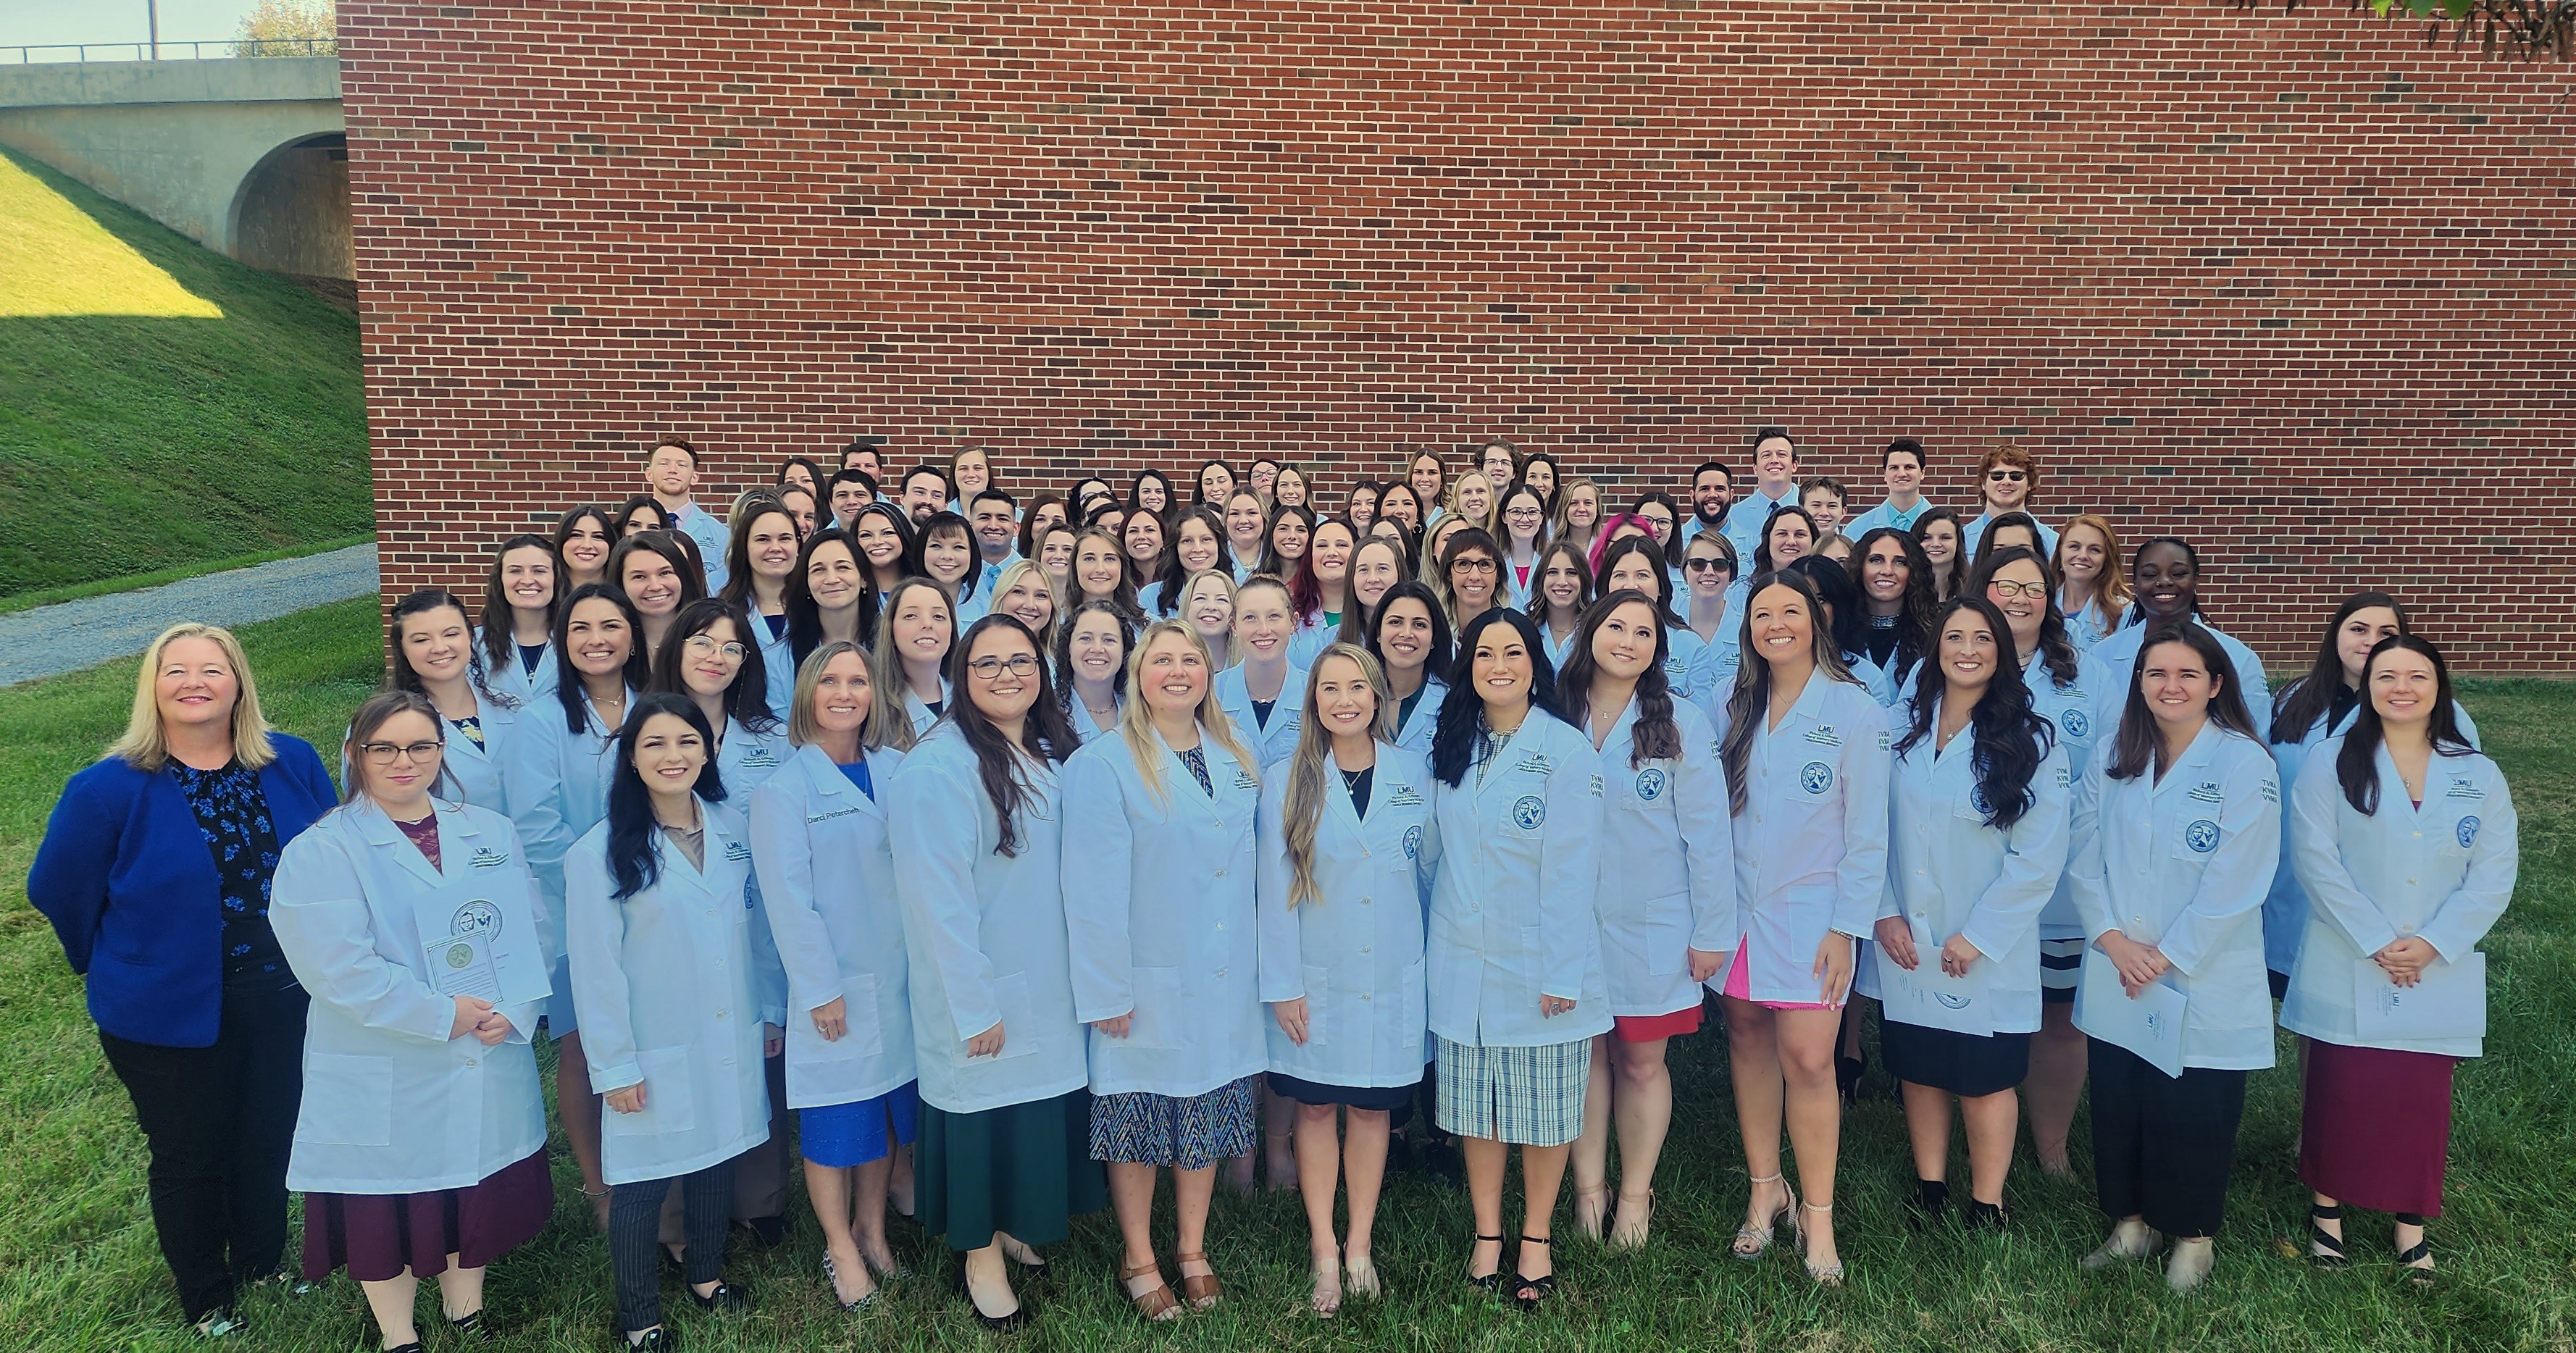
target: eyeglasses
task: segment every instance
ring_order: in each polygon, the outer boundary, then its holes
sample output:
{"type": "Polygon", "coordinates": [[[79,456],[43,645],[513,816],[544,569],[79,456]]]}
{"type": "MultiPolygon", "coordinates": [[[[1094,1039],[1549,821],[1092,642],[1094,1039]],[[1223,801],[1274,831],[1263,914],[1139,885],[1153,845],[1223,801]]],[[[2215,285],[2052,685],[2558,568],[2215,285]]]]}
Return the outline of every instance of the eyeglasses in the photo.
{"type": "Polygon", "coordinates": [[[2048,594],[2046,584],[2041,582],[2019,582],[1998,579],[1988,581],[1988,591],[1998,600],[2015,600],[2019,599],[2044,600],[2048,594]]]}
{"type": "Polygon", "coordinates": [[[1990,482],[2024,482],[2027,478],[2027,474],[2023,469],[1997,468],[1988,472],[1987,477],[1990,482]]]}
{"type": "Polygon", "coordinates": [[[685,649],[694,654],[721,653],[724,657],[739,661],[747,656],[749,649],[740,642],[730,641],[719,644],[708,635],[702,633],[688,637],[684,645],[685,649]]]}
{"type": "Polygon", "coordinates": [[[1696,557],[1685,560],[1685,568],[1690,571],[1722,572],[1730,571],[1726,561],[1721,558],[1696,557]]]}
{"type": "Polygon", "coordinates": [[[1454,562],[1451,566],[1452,573],[1487,574],[1497,571],[1497,564],[1490,559],[1474,558],[1464,558],[1454,562]]]}
{"type": "Polygon", "coordinates": [[[1036,674],[1040,668],[1037,659],[1030,654],[1019,654],[1007,659],[989,657],[971,660],[966,665],[967,670],[979,680],[989,682],[996,680],[1005,672],[1014,677],[1025,679],[1036,674]]]}
{"type": "Polygon", "coordinates": [[[1507,510],[1505,515],[1508,519],[1517,521],[1521,520],[1536,521],[1541,515],[1541,509],[1531,506],[1516,506],[1507,510]]]}
{"type": "Polygon", "coordinates": [[[371,765],[387,766],[400,759],[408,759],[417,764],[436,759],[443,754],[443,743],[438,741],[424,741],[408,744],[395,744],[384,742],[372,742],[361,745],[360,750],[371,765]]]}

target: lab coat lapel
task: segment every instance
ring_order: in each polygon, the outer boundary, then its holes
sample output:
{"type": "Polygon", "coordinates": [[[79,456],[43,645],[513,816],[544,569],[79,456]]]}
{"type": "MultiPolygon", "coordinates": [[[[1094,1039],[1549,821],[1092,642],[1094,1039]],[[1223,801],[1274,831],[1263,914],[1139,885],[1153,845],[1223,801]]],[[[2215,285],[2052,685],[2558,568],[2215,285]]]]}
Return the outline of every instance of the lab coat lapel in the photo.
{"type": "MultiPolygon", "coordinates": [[[[1495,754],[1491,767],[1475,785],[1475,799],[1480,809],[1485,807],[1488,793],[1501,793],[1506,782],[1517,780],[1517,767],[1522,755],[1523,743],[1536,740],[1525,736],[1531,732],[1536,720],[1546,716],[1533,706],[1525,715],[1521,724],[1495,754]]],[[[1477,781],[1477,771],[1471,766],[1467,774],[1471,781],[1477,781]]]]}
{"type": "MultiPolygon", "coordinates": [[[[425,855],[372,799],[363,794],[349,805],[353,823],[380,859],[388,859],[424,886],[434,888],[443,886],[447,880],[441,869],[432,866],[425,855]]],[[[452,822],[461,821],[463,814],[450,814],[440,818],[439,828],[442,833],[441,852],[443,861],[456,859],[455,851],[445,838],[452,822]]]]}
{"type": "Polygon", "coordinates": [[[2192,742],[2160,780],[2155,780],[2150,797],[2163,795],[2168,789],[2178,785],[2188,788],[2200,782],[2188,776],[2207,764],[2215,755],[2218,744],[2224,733],[2214,721],[2204,723],[2192,742]]]}

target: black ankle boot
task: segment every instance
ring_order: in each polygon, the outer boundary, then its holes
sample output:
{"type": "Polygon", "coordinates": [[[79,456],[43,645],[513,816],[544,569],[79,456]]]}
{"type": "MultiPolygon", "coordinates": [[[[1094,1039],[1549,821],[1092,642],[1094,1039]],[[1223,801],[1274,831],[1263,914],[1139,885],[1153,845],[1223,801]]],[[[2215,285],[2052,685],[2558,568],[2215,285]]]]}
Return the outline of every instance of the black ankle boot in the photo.
{"type": "Polygon", "coordinates": [[[2001,1232],[2007,1228],[2007,1216],[2000,1204],[1992,1204],[1972,1199],[1963,1210],[1962,1221],[1970,1232],[2001,1232]]]}
{"type": "Polygon", "coordinates": [[[1920,1229],[1936,1224],[1942,1219],[1948,1208],[1949,1190],[1947,1182],[1918,1179],[1915,1193],[1909,1204],[1915,1226],[1920,1229]]]}

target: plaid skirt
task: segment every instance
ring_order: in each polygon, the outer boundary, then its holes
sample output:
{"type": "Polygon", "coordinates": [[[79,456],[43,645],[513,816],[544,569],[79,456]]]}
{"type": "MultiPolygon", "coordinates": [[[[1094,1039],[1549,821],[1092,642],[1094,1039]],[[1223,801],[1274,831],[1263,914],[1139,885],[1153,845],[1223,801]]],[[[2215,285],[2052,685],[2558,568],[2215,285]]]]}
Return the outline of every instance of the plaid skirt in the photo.
{"type": "Polygon", "coordinates": [[[1438,1074],[1436,1116],[1438,1127],[1459,1136],[1548,1148],[1569,1144],[1582,1133],[1592,1050],[1592,1039],[1529,1047],[1488,1047],[1455,1043],[1435,1035],[1438,1074]]]}

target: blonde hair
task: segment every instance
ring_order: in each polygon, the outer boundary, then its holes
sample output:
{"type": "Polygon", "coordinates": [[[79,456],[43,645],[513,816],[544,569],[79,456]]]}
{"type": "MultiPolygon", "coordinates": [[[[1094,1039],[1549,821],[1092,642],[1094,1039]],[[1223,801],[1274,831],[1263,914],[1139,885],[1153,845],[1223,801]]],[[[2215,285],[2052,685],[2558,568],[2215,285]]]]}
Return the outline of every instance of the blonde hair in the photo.
{"type": "Polygon", "coordinates": [[[1499,505],[1500,488],[1480,468],[1465,471],[1451,484],[1448,493],[1450,515],[1462,517],[1471,524],[1490,533],[1495,512],[1499,505]],[[1485,512],[1478,516],[1467,516],[1459,506],[1460,494],[1470,478],[1486,486],[1487,502],[1485,512]]]}
{"type": "Polygon", "coordinates": [[[1170,806],[1158,749],[1166,746],[1154,725],[1145,692],[1143,666],[1156,640],[1168,636],[1181,638],[1207,663],[1208,682],[1194,715],[1204,735],[1231,756],[1257,784],[1260,766],[1239,738],[1217,700],[1215,689],[1216,668],[1203,638],[1184,620],[1164,619],[1149,625],[1138,637],[1129,655],[1127,675],[1130,694],[1120,720],[1121,734],[1157,807],[1170,806]]]}
{"type": "Polygon", "coordinates": [[[999,602],[1019,581],[1022,574],[1033,574],[1050,599],[1049,617],[1046,627],[1036,635],[1042,653],[1051,652],[1065,612],[1065,599],[1053,580],[1036,561],[1024,558],[1014,561],[1001,569],[987,599],[992,610],[998,610],[999,602]]]}
{"type": "MultiPolygon", "coordinates": [[[[1315,849],[1327,786],[1325,765],[1330,756],[1332,737],[1321,721],[1317,680],[1310,676],[1303,709],[1303,727],[1290,761],[1281,822],[1292,879],[1286,906],[1292,910],[1302,902],[1322,900],[1314,878],[1315,849]]],[[[1318,655],[1309,673],[1319,674],[1325,661],[1338,658],[1354,661],[1377,699],[1377,715],[1370,727],[1371,737],[1382,746],[1395,746],[1396,732],[1394,717],[1399,708],[1380,664],[1360,646],[1337,642],[1318,655]]]]}
{"type": "MultiPolygon", "coordinates": [[[[1207,646],[1205,636],[1198,636],[1210,663],[1211,674],[1239,664],[1240,656],[1235,650],[1231,635],[1236,596],[1239,588],[1231,572],[1223,567],[1213,567],[1187,575],[1180,589],[1176,620],[1189,623],[1190,600],[1201,581],[1213,579],[1222,584],[1228,601],[1228,623],[1225,635],[1225,653],[1220,657],[1211,646],[1207,646]]],[[[1190,626],[1195,636],[1196,632],[1194,623],[1190,626]]]]}
{"type": "MultiPolygon", "coordinates": [[[[871,698],[869,715],[858,731],[862,749],[879,749],[888,746],[889,731],[878,715],[887,703],[877,682],[872,657],[866,648],[851,641],[830,641],[818,645],[799,666],[792,689],[787,725],[789,741],[798,748],[818,742],[823,732],[813,714],[814,697],[823,670],[833,658],[847,654],[855,654],[867,669],[871,698]]],[[[899,716],[902,708],[899,697],[894,703],[899,716]]],[[[908,718],[900,720],[908,727],[908,718]]]]}
{"type": "Polygon", "coordinates": [[[185,622],[168,628],[152,642],[143,655],[127,728],[104,752],[101,759],[115,757],[146,773],[159,773],[169,762],[169,747],[158,708],[157,679],[170,644],[189,639],[204,639],[219,647],[237,682],[237,696],[230,717],[234,759],[246,769],[260,770],[278,758],[269,724],[262,715],[255,683],[244,651],[234,633],[222,627],[185,622]]]}
{"type": "Polygon", "coordinates": [[[2115,625],[2133,601],[2133,590],[2122,568],[2122,549],[2118,531],[2104,515],[2088,513],[2071,518],[2060,530],[2058,547],[2050,563],[2052,572],[2060,582],[2066,577],[2063,562],[2066,538],[2078,526],[2093,528],[2104,538],[2106,558],[2093,587],[2094,596],[2104,614],[2111,616],[2115,625]]]}

